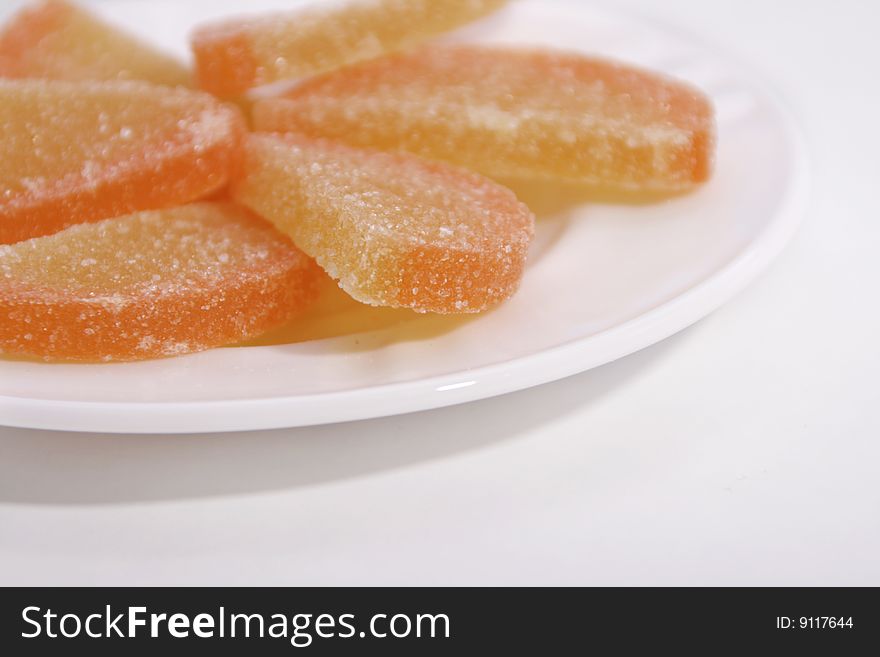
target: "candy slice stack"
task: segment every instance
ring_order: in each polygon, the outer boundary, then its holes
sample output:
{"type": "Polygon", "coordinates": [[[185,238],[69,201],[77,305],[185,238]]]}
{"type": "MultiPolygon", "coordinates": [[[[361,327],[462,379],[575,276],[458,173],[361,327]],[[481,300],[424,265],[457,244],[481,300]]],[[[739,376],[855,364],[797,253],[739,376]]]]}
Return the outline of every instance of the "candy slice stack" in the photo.
{"type": "Polygon", "coordinates": [[[426,43],[432,37],[489,14],[506,4],[503,0],[361,0],[322,2],[278,14],[231,19],[199,27],[192,36],[195,76],[174,59],[64,0],[45,0],[22,10],[0,32],[0,293],[0,354],[63,361],[137,360],[183,354],[244,341],[294,319],[317,297],[325,271],[351,296],[366,304],[445,314],[482,312],[514,296],[525,271],[536,219],[497,179],[521,178],[639,194],[685,192],[709,179],[715,143],[712,104],[699,90],[659,74],[575,53],[426,43]],[[255,101],[250,135],[242,111],[253,88],[287,80],[295,86],[255,101]]]}

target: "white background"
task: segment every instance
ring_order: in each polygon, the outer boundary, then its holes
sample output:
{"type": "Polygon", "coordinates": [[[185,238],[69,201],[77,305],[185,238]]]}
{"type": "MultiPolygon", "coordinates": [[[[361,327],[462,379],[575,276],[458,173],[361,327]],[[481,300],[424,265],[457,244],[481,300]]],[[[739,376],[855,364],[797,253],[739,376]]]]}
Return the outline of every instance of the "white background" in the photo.
{"type": "Polygon", "coordinates": [[[0,428],[0,584],[825,584],[880,585],[880,168],[878,6],[874,1],[716,0],[624,0],[611,4],[638,10],[701,35],[762,70],[798,114],[810,145],[814,178],[809,217],[787,251],[757,284],[697,326],[636,355],[571,379],[490,401],[396,418],[327,427],[219,436],[153,437],[78,435],[0,428]]]}

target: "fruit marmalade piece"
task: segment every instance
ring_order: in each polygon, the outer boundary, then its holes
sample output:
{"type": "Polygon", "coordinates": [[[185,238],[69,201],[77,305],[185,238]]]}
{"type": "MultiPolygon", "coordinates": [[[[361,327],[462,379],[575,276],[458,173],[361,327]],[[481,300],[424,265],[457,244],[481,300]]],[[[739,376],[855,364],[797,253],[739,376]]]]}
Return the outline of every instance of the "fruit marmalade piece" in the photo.
{"type": "Polygon", "coordinates": [[[89,80],[141,80],[164,85],[191,85],[191,75],[181,63],[122,31],[102,21],[87,11],[63,0],[45,0],[20,10],[0,31],[0,77],[21,78],[41,78],[76,81],[89,80]]]}
{"type": "Polygon", "coordinates": [[[239,95],[254,87],[287,79],[313,75],[419,43],[432,36],[449,30],[486,15],[505,4],[507,0],[352,0],[348,2],[320,3],[299,10],[261,16],[239,18],[208,24],[196,30],[192,38],[198,82],[203,88],[224,98],[239,95]]]}
{"type": "Polygon", "coordinates": [[[479,175],[441,163],[430,162],[408,154],[380,153],[295,135],[250,135],[247,140],[245,174],[232,185],[232,197],[272,222],[326,270],[349,295],[366,304],[410,308],[420,312],[453,313],[476,313],[510,297],[519,286],[534,228],[533,214],[507,189],[479,175]]]}
{"type": "Polygon", "coordinates": [[[245,126],[239,111],[201,92],[130,82],[95,82],[77,83],[35,80],[0,80],[0,244],[50,234],[73,224],[100,220],[142,210],[165,208],[196,200],[225,186],[239,157],[245,126]]]}
{"type": "Polygon", "coordinates": [[[618,63],[569,53],[460,45],[436,45],[408,54],[389,56],[306,81],[281,97],[259,101],[254,109],[254,128],[265,131],[292,131],[344,141],[358,146],[403,150],[469,167],[494,177],[560,180],[618,191],[676,192],[686,190],[710,177],[715,142],[713,108],[705,95],[684,83],[618,63]]]}
{"type": "Polygon", "coordinates": [[[318,283],[324,277],[315,263],[265,221],[232,204],[201,203],[160,211],[138,213],[93,224],[74,226],[56,234],[0,247],[0,354],[56,360],[83,361],[126,361],[184,354],[242,341],[280,325],[303,308],[316,296],[318,283]]]}

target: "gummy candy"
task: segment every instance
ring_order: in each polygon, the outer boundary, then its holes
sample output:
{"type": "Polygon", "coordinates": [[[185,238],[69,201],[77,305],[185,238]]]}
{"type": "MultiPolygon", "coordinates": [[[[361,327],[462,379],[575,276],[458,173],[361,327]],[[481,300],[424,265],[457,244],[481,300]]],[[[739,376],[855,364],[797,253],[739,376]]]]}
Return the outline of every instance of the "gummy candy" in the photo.
{"type": "Polygon", "coordinates": [[[239,110],[223,105],[205,93],[133,82],[91,82],[77,83],[35,80],[0,80],[0,243],[7,243],[53,233],[71,224],[100,220],[141,210],[165,208],[196,200],[224,186],[235,168],[245,127],[239,110]]]}
{"type": "Polygon", "coordinates": [[[257,130],[295,132],[347,142],[356,146],[403,150],[465,166],[497,178],[558,180],[618,191],[674,192],[687,190],[710,176],[714,146],[714,124],[712,104],[701,92],[683,83],[622,64],[570,53],[448,44],[378,59],[303,82],[279,98],[261,100],[254,108],[253,124],[257,130]]]}
{"type": "Polygon", "coordinates": [[[519,286],[534,228],[534,216],[509,190],[477,174],[403,153],[390,154],[352,148],[341,144],[294,135],[253,135],[247,137],[245,172],[231,187],[232,196],[289,234],[300,248],[313,257],[356,300],[373,305],[410,308],[420,312],[453,313],[477,313],[511,296],[519,286]]]}
{"type": "Polygon", "coordinates": [[[41,78],[76,81],[89,80],[119,80],[132,79],[167,85],[191,85],[191,75],[182,64],[99,19],[83,9],[62,0],[47,0],[21,10],[0,32],[0,77],[21,78],[41,78]]]}
{"type": "Polygon", "coordinates": [[[282,324],[314,299],[322,274],[319,268],[271,225],[232,204],[200,203],[168,210],[144,212],[94,223],[74,226],[56,234],[0,247],[0,353],[54,360],[85,361],[127,361],[190,353],[247,339],[282,324]]]}
{"type": "Polygon", "coordinates": [[[328,7],[315,5],[301,10],[257,17],[233,19],[206,25],[196,30],[192,38],[192,47],[195,55],[197,78],[202,88],[225,98],[239,95],[254,87],[283,80],[322,73],[347,64],[381,55],[387,52],[419,43],[427,38],[484,16],[505,4],[507,0],[353,0],[328,7]]]}

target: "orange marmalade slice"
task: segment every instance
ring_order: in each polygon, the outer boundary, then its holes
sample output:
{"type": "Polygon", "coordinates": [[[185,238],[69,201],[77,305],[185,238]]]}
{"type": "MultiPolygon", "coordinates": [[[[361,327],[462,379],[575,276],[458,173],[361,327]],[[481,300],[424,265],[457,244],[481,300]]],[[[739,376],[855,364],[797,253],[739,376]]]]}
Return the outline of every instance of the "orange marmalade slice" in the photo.
{"type": "Polygon", "coordinates": [[[225,186],[239,157],[244,125],[240,112],[200,92],[129,82],[98,82],[78,83],[32,80],[0,80],[0,243],[8,243],[53,233],[75,223],[96,221],[141,210],[165,208],[193,201],[225,186]]]}
{"type": "Polygon", "coordinates": [[[162,211],[145,212],[86,225],[75,226],[53,235],[0,247],[0,354],[56,360],[83,361],[126,361],[184,354],[242,341],[280,325],[306,306],[316,295],[322,275],[319,268],[287,239],[264,221],[231,204],[203,203],[162,211]]]}
{"type": "Polygon", "coordinates": [[[250,135],[247,140],[245,174],[232,187],[233,197],[276,225],[310,255],[355,299],[370,305],[410,308],[420,312],[455,313],[477,313],[510,297],[518,289],[534,228],[534,216],[509,190],[477,174],[406,154],[379,153],[299,136],[250,135]]]}
{"type": "Polygon", "coordinates": [[[344,141],[358,146],[405,151],[466,166],[493,177],[560,180],[619,191],[676,192],[686,190],[710,177],[715,140],[713,111],[710,101],[698,90],[667,77],[617,63],[568,53],[449,44],[379,59],[303,82],[283,97],[261,101],[253,109],[256,130],[289,131],[344,141]]]}
{"type": "Polygon", "coordinates": [[[281,80],[316,74],[412,45],[488,14],[505,4],[507,0],[352,0],[348,2],[316,3],[304,9],[271,15],[233,19],[205,25],[195,32],[192,39],[198,81],[202,88],[221,96],[230,97],[242,94],[251,88],[281,80]]]}
{"type": "Polygon", "coordinates": [[[70,3],[60,0],[45,0],[21,10],[0,32],[0,77],[23,78],[43,78],[76,81],[89,80],[141,80],[164,85],[191,85],[191,75],[181,63],[122,31],[105,23],[90,13],[70,3]]]}

